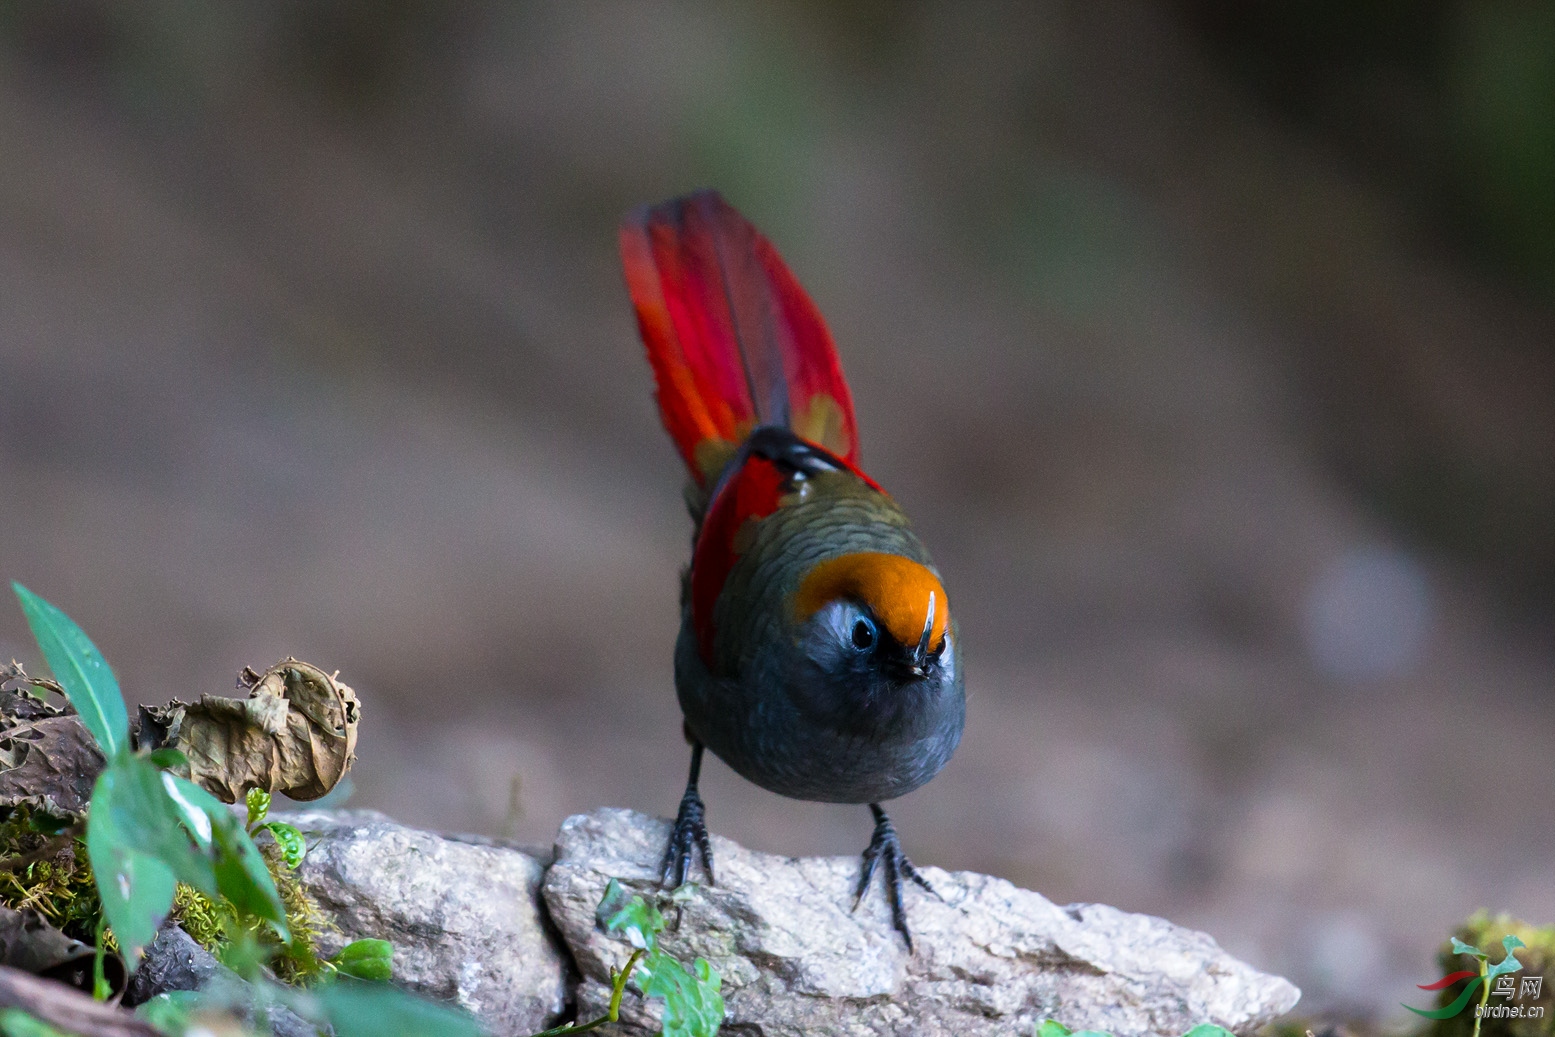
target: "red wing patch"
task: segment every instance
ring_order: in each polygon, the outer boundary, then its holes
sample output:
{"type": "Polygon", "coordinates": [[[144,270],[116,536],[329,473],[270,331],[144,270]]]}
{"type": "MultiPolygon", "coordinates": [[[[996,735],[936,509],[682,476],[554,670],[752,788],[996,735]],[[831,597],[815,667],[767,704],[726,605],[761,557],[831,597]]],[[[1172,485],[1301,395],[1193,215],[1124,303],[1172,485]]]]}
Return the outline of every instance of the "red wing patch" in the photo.
{"type": "Polygon", "coordinates": [[[789,476],[769,459],[752,455],[725,481],[707,510],[693,554],[691,573],[692,620],[703,662],[712,665],[715,632],[713,622],[714,606],[730,572],[740,554],[735,543],[744,524],[774,513],[787,488],[789,476]]]}

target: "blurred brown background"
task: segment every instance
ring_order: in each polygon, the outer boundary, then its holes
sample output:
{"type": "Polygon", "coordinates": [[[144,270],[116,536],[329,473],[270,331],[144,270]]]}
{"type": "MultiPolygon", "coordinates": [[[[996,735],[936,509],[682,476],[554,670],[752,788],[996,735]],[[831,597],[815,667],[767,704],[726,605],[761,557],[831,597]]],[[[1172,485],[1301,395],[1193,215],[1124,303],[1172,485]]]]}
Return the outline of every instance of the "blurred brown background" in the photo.
{"type": "MultiPolygon", "coordinates": [[[[1555,921],[1555,319],[1555,5],[1511,2],[1126,2],[440,3],[428,0],[12,3],[0,9],[0,569],[75,615],[112,660],[132,701],[229,692],[237,669],[293,654],[341,672],[366,703],[354,803],[413,823],[546,842],[565,815],[606,803],[672,813],[687,764],[671,684],[677,572],[689,550],[676,458],[658,426],[614,251],[614,223],[632,205],[715,184],[770,232],[830,319],[855,389],[868,468],[909,507],[948,578],[968,641],[969,729],[951,767],[893,811],[917,862],[997,872],[1060,901],[1103,900],[1208,929],[1233,951],[1301,983],[1309,1005],[1398,1017],[1450,925],[1479,906],[1555,921]]],[[[856,854],[869,837],[864,810],[781,801],[712,765],[704,788],[715,830],[773,852],[856,854]]],[[[15,608],[0,610],[0,654],[36,660],[15,608]]]]}

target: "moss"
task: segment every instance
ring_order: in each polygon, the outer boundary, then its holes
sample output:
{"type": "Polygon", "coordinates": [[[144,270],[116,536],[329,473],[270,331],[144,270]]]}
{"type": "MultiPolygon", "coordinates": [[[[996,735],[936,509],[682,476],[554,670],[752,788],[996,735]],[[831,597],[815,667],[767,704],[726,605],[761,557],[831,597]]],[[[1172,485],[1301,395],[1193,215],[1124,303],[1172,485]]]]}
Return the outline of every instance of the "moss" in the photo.
{"type": "MultiPolygon", "coordinates": [[[[1555,957],[1555,926],[1534,926],[1503,913],[1492,916],[1487,911],[1481,910],[1469,918],[1456,933],[1458,938],[1491,953],[1493,959],[1499,959],[1498,949],[1504,936],[1512,935],[1522,940],[1527,947],[1517,951],[1518,959],[1525,964],[1525,974],[1532,974],[1533,970],[1528,963],[1536,959],[1542,963],[1550,963],[1555,957]]],[[[1463,960],[1450,954],[1450,949],[1443,957],[1454,961],[1463,960]]]]}
{"type": "MultiPolygon", "coordinates": [[[[1491,965],[1500,962],[1503,952],[1501,942],[1505,935],[1514,935],[1528,946],[1515,952],[1524,968],[1512,975],[1519,977],[1519,993],[1510,1000],[1491,996],[1490,1005],[1508,1004],[1524,1009],[1524,1018],[1485,1018],[1481,1024],[1481,1037],[1555,1037],[1555,927],[1536,927],[1505,914],[1493,916],[1482,910],[1468,919],[1453,935],[1489,954],[1491,965]],[[1537,999],[1521,993],[1521,977],[1543,976],[1540,993],[1537,999]],[[1526,1012],[1535,1005],[1542,1009],[1542,1018],[1527,1018],[1526,1012]]],[[[1419,1037],[1471,1037],[1474,1024],[1473,1004],[1478,1004],[1479,991],[1471,1004],[1451,1019],[1428,1022],[1419,1037]]],[[[1475,960],[1467,956],[1452,954],[1450,941],[1439,951],[1438,962],[1444,975],[1461,970],[1477,968],[1475,960]]],[[[1454,984],[1442,993],[1437,1005],[1445,1006],[1464,989],[1461,984],[1454,984]]]]}
{"type": "MultiPolygon", "coordinates": [[[[0,902],[14,909],[34,909],[48,922],[74,938],[90,944],[94,942],[101,909],[93,875],[82,843],[74,840],[52,857],[35,862],[15,871],[0,872],[0,902]]],[[[34,817],[27,807],[17,807],[0,822],[0,858],[32,852],[42,847],[51,836],[39,831],[39,822],[48,820],[34,817]]]]}
{"type": "MultiPolygon", "coordinates": [[[[0,872],[0,902],[15,909],[32,908],[67,935],[89,944],[95,943],[102,909],[84,846],[78,839],[52,857],[11,872],[0,872]]],[[[282,858],[279,848],[270,840],[259,846],[282,900],[293,941],[285,946],[262,922],[251,927],[261,946],[275,955],[270,963],[278,978],[293,984],[311,983],[331,969],[319,955],[319,937],[334,927],[282,858]]],[[[171,915],[198,943],[219,957],[239,920],[227,902],[216,901],[188,885],[178,884],[171,915]]],[[[50,836],[39,832],[26,808],[18,808],[0,821],[0,858],[38,850],[50,836]]],[[[110,931],[104,938],[110,949],[115,949],[110,931]]]]}
{"type": "Polygon", "coordinates": [[[176,887],[172,917],[193,939],[208,951],[216,953],[226,938],[226,928],[232,915],[204,894],[185,884],[181,883],[176,887]]]}
{"type": "Polygon", "coordinates": [[[326,932],[334,930],[334,925],[281,858],[280,849],[273,843],[267,843],[261,849],[276,880],[292,936],[291,945],[283,947],[275,965],[278,976],[289,982],[306,982],[320,977],[330,968],[319,955],[319,938],[326,932]]]}
{"type": "MultiPolygon", "coordinates": [[[[258,921],[246,927],[261,947],[272,955],[270,966],[280,980],[296,985],[306,985],[323,976],[330,968],[319,955],[318,941],[321,935],[334,927],[282,858],[278,847],[268,841],[260,849],[281,897],[292,939],[289,945],[283,944],[267,925],[258,921]]],[[[220,958],[239,923],[236,914],[225,901],[215,901],[191,887],[180,884],[175,895],[173,917],[193,938],[220,958]]]]}

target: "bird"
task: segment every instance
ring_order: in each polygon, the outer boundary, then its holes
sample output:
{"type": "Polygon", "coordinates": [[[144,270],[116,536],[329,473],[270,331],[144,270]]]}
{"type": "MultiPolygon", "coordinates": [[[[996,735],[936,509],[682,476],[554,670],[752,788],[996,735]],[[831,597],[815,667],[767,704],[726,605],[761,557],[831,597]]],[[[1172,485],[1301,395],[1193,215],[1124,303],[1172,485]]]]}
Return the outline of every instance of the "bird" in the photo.
{"type": "Polygon", "coordinates": [[[691,559],[681,579],[681,624],[674,651],[674,681],[691,755],[689,777],[661,864],[661,885],[683,886],[698,856],[709,884],[714,884],[714,861],[698,784],[705,749],[763,789],[798,800],[868,805],[875,822],[852,901],[855,912],[879,872],[895,929],[914,952],[902,896],[904,879],[939,896],[911,863],[882,804],[923,786],[947,763],[961,739],[966,714],[958,628],[939,572],[897,501],[861,468],[854,406],[831,335],[817,308],[769,240],[714,190],[705,190],[634,210],[620,224],[619,246],[627,287],[654,377],[660,417],[690,474],[685,496],[694,524],[691,559]]]}

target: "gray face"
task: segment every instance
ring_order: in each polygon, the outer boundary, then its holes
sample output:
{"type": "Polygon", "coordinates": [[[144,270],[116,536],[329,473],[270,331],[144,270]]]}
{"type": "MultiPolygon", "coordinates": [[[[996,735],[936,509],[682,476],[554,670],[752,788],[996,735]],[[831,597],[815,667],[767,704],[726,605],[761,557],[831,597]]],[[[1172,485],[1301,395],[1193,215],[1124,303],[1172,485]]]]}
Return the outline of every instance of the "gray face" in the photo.
{"type": "Polygon", "coordinates": [[[796,708],[807,718],[842,736],[875,738],[887,741],[911,741],[931,736],[947,700],[959,690],[953,632],[948,630],[937,650],[929,650],[924,637],[919,644],[905,645],[895,639],[864,603],[838,599],[818,610],[800,629],[789,656],[787,685],[796,708]]]}

